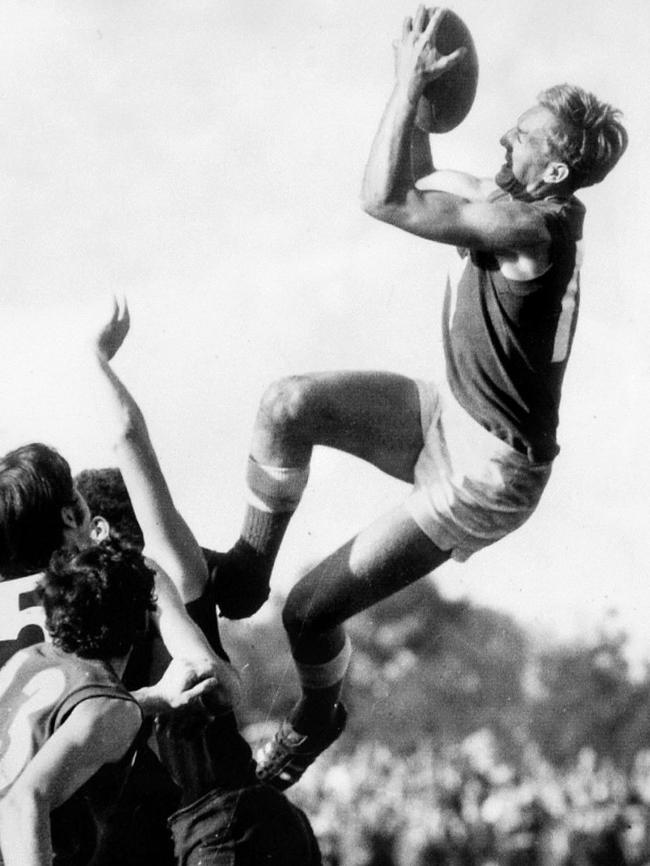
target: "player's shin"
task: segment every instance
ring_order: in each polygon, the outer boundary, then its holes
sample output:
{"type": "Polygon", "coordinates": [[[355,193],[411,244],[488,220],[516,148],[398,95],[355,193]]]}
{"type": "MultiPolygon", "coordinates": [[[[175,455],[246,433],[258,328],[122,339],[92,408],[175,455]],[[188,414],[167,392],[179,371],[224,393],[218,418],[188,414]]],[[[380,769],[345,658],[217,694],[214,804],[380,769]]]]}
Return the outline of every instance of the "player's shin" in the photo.
{"type": "Polygon", "coordinates": [[[248,490],[247,504],[240,536],[231,550],[220,558],[216,570],[216,579],[218,602],[222,614],[231,618],[240,618],[251,615],[262,606],[269,594],[270,578],[280,546],[292,515],[298,506],[309,477],[309,466],[299,467],[280,467],[264,465],[249,457],[246,475],[248,490]]]}

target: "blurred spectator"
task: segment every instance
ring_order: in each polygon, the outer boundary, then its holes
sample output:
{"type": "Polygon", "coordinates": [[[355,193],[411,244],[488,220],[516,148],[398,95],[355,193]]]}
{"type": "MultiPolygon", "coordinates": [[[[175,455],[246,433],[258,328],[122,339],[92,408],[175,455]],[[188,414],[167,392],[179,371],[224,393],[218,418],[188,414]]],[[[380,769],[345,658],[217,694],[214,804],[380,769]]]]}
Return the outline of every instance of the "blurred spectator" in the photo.
{"type": "Polygon", "coordinates": [[[640,753],[628,777],[607,760],[598,760],[593,750],[583,749],[572,766],[561,771],[550,766],[533,746],[525,750],[519,769],[503,764],[485,731],[479,736],[441,753],[422,743],[410,754],[395,755],[384,745],[363,743],[347,754],[337,747],[321,757],[289,795],[308,812],[322,847],[325,866],[650,866],[650,752],[640,753]]]}

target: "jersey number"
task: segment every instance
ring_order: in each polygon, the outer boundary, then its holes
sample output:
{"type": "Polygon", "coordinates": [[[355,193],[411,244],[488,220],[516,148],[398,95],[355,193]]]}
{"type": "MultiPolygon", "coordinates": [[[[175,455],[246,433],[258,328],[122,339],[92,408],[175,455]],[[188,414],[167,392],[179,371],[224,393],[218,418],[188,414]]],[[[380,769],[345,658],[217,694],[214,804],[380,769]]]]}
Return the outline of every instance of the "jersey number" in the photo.
{"type": "MultiPolygon", "coordinates": [[[[33,755],[32,728],[30,721],[31,716],[51,705],[63,694],[66,684],[65,674],[59,668],[49,668],[41,671],[33,676],[21,691],[24,699],[15,714],[0,745],[0,792],[13,783],[33,755]]],[[[21,656],[15,656],[0,670],[0,701],[2,701],[22,661],[21,656]]]]}

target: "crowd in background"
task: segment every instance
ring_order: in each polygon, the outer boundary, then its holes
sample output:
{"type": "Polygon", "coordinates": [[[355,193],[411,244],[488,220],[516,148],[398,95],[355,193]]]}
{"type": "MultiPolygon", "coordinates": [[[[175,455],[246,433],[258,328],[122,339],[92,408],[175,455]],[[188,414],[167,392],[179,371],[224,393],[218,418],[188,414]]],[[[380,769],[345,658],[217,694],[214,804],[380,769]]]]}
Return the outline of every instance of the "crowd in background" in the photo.
{"type": "Polygon", "coordinates": [[[599,761],[591,749],[583,749],[575,762],[564,770],[553,769],[531,746],[518,771],[496,760],[490,733],[482,730],[459,746],[435,751],[424,743],[409,756],[397,756],[381,744],[361,744],[350,753],[335,749],[321,757],[291,793],[291,798],[308,812],[321,845],[326,866],[650,866],[650,750],[638,753],[631,772],[624,773],[607,760],[599,761]]]}

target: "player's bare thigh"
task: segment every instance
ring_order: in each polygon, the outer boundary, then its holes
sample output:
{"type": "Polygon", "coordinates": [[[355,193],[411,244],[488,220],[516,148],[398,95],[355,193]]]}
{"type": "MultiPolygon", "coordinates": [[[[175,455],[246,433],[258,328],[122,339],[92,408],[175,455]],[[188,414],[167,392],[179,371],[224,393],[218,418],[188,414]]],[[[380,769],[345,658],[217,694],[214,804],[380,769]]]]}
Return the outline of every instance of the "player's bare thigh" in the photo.
{"type": "Polygon", "coordinates": [[[291,376],[274,382],[267,390],[260,404],[254,432],[251,453],[256,460],[273,465],[304,465],[309,461],[313,445],[323,445],[347,452],[371,463],[390,475],[409,482],[413,480],[413,469],[423,445],[418,390],[415,381],[405,376],[382,372],[358,372],[338,371],[291,376]]]}

